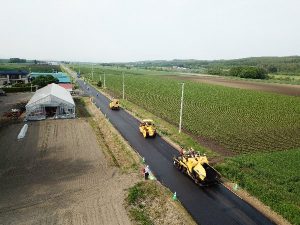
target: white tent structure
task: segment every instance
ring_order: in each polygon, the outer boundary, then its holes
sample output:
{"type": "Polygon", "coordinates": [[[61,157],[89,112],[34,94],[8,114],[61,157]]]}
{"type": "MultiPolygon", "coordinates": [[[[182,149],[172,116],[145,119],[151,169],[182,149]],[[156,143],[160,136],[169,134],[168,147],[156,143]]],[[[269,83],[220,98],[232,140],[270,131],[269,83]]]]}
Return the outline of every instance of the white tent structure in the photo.
{"type": "Polygon", "coordinates": [[[52,83],[47,86],[36,91],[36,92],[30,100],[26,106],[26,120],[42,120],[48,117],[55,118],[75,118],[75,104],[71,95],[66,89],[56,84],[52,83]]]}

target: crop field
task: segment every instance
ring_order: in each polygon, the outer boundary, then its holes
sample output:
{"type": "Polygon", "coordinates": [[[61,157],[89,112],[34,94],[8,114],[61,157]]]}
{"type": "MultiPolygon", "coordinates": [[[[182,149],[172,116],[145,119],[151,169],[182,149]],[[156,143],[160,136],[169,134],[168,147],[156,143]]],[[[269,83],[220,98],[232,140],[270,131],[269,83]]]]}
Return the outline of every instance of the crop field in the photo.
{"type": "Polygon", "coordinates": [[[299,174],[300,168],[300,148],[292,150],[267,153],[258,153],[250,155],[246,155],[235,157],[220,165],[217,169],[227,177],[236,182],[246,189],[252,194],[256,196],[263,202],[268,205],[274,210],[278,212],[291,222],[294,224],[300,224],[300,210],[299,206],[300,202],[300,178],[299,174]]]}
{"type": "Polygon", "coordinates": [[[61,71],[60,66],[56,65],[40,64],[22,63],[0,63],[0,71],[5,70],[24,70],[34,72],[53,72],[53,70],[56,71],[60,72],[61,71]]]}
{"type": "MultiPolygon", "coordinates": [[[[247,90],[243,90],[186,81],[185,86],[183,120],[183,126],[184,130],[198,136],[209,138],[216,142],[234,154],[239,153],[249,153],[261,151],[273,151],[290,149],[300,147],[300,98],[266,93],[247,90]]],[[[125,71],[125,98],[176,125],[179,120],[179,114],[181,87],[178,80],[170,79],[162,77],[139,74],[133,74],[125,71]]],[[[94,71],[94,81],[100,80],[100,75],[106,74],[106,86],[115,96],[120,98],[122,95],[122,70],[96,68],[94,71]]],[[[90,78],[90,68],[82,69],[83,75],[90,78]]]]}

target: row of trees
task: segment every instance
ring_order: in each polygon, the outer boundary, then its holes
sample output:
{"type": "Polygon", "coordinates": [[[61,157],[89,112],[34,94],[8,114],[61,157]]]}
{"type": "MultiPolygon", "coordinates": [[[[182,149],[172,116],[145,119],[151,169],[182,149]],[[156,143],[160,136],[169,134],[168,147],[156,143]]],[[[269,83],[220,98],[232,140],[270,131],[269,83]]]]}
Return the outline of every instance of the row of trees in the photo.
{"type": "Polygon", "coordinates": [[[268,79],[267,72],[265,69],[257,67],[243,66],[245,67],[240,66],[238,67],[234,67],[230,69],[229,74],[230,76],[234,76],[243,78],[260,79],[268,79]]]}
{"type": "MultiPolygon", "coordinates": [[[[138,67],[151,69],[163,68],[182,67],[188,69],[192,72],[203,71],[211,74],[222,75],[226,75],[226,71],[228,71],[234,67],[254,67],[261,68],[265,69],[268,73],[276,73],[292,75],[300,75],[300,56],[289,56],[287,57],[254,57],[238,59],[228,60],[173,60],[169,61],[163,60],[145,61],[130,63],[128,64],[138,67]]],[[[123,66],[120,63],[119,66],[123,66]]]]}
{"type": "Polygon", "coordinates": [[[9,61],[9,63],[26,63],[26,59],[14,58],[10,58],[9,61]]]}

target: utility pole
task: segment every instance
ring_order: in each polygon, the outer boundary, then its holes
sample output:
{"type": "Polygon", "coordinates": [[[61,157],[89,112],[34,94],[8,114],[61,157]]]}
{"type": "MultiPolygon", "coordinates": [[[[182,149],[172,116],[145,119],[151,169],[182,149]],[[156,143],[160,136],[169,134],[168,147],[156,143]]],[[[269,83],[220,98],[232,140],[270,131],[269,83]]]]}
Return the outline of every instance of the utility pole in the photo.
{"type": "Polygon", "coordinates": [[[105,80],[106,82],[105,75],[105,71],[104,74],[104,83],[103,84],[105,89],[106,87],[105,80]]]}
{"type": "Polygon", "coordinates": [[[93,80],[94,77],[94,65],[92,63],[92,82],[94,79],[93,80]]]}
{"type": "Polygon", "coordinates": [[[184,89],[184,84],[186,83],[180,83],[182,87],[181,99],[180,114],[179,129],[179,133],[181,133],[182,121],[183,107],[183,103],[184,89]]]}
{"type": "Polygon", "coordinates": [[[123,82],[123,86],[122,84],[123,88],[123,100],[125,97],[125,90],[124,77],[124,72],[122,72],[123,82]]]}

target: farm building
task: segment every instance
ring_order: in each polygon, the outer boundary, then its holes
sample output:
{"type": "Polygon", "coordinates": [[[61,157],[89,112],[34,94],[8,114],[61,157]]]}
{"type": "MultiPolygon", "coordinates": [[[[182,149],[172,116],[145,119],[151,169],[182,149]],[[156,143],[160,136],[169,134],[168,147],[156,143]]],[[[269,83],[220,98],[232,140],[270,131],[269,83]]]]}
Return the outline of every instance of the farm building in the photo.
{"type": "Polygon", "coordinates": [[[12,84],[17,83],[28,83],[28,77],[27,79],[28,72],[23,70],[16,70],[12,71],[0,71],[0,85],[12,84]]]}
{"type": "Polygon", "coordinates": [[[30,100],[26,106],[26,120],[42,120],[48,118],[75,118],[75,104],[71,95],[66,89],[56,84],[52,83],[47,86],[36,91],[36,92],[30,100]]]}

